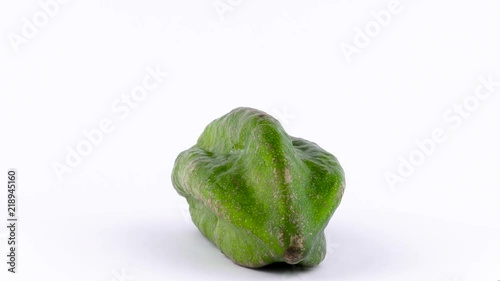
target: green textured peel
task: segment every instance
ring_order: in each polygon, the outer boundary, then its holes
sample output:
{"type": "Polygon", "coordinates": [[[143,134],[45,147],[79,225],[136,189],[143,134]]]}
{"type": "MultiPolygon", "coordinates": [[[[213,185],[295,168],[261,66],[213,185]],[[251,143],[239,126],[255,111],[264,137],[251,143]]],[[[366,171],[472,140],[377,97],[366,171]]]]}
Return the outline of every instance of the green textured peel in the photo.
{"type": "Polygon", "coordinates": [[[319,264],[325,258],[326,248],[324,229],[341,200],[345,186],[344,173],[336,158],[313,143],[302,139],[289,136],[276,119],[261,111],[249,108],[237,108],[209,124],[199,138],[197,144],[180,154],[175,162],[172,174],[173,185],[177,192],[188,201],[193,222],[203,234],[217,246],[226,256],[239,265],[252,268],[261,267],[271,263],[282,262],[312,266],[319,264]]]}

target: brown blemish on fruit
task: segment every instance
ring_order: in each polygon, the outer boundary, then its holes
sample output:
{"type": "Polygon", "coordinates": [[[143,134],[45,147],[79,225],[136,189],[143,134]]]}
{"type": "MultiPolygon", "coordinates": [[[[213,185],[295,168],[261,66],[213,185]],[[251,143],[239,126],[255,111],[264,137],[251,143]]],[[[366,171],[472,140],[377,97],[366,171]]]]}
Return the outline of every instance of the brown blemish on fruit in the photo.
{"type": "Polygon", "coordinates": [[[287,167],[284,172],[285,176],[285,183],[287,183],[288,184],[292,182],[290,171],[288,167],[287,167]]]}
{"type": "Polygon", "coordinates": [[[278,241],[280,246],[282,247],[284,246],[283,235],[284,237],[283,232],[284,231],[279,231],[278,234],[278,241]]]}
{"type": "Polygon", "coordinates": [[[285,252],[285,254],[284,259],[286,263],[291,264],[296,264],[300,261],[302,257],[301,250],[297,248],[293,247],[289,247],[285,252]]]}
{"type": "Polygon", "coordinates": [[[289,263],[290,264],[294,264],[298,263],[302,260],[304,255],[303,254],[304,244],[303,246],[304,238],[296,235],[292,235],[290,238],[290,246],[286,249],[284,258],[285,262],[289,263]]]}

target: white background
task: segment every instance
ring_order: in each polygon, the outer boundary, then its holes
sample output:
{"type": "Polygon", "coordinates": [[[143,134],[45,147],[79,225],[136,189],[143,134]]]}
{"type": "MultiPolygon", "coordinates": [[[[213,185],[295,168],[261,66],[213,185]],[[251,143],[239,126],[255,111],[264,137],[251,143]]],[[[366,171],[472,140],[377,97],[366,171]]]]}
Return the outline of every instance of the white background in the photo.
{"type": "MultiPolygon", "coordinates": [[[[500,3],[496,1],[459,1],[400,0],[400,11],[349,60],[342,51],[341,44],[355,45],[356,28],[363,30],[375,19],[371,12],[386,9],[389,1],[289,1],[228,1],[232,8],[220,17],[210,0],[178,1],[147,1],[75,0],[58,6],[52,17],[18,45],[11,43],[12,36],[22,36],[23,27],[43,10],[38,1],[3,1],[0,5],[0,170],[5,184],[7,168],[19,169],[19,242],[17,275],[6,273],[6,227],[0,228],[0,280],[104,281],[189,280],[365,280],[496,281],[500,279],[500,133],[500,86],[470,110],[460,124],[451,110],[466,99],[474,106],[474,93],[482,77],[500,81],[500,3]],[[176,155],[193,145],[207,123],[239,106],[255,107],[276,116],[291,135],[311,140],[337,156],[346,172],[347,186],[343,201],[327,227],[328,255],[322,264],[310,270],[294,267],[251,270],[233,264],[199,233],[190,221],[185,200],[175,192],[169,178],[176,155]],[[66,166],[67,151],[85,140],[83,130],[94,130],[107,118],[114,126],[81,162],[58,179],[53,167],[56,162],[66,166]],[[126,116],[111,109],[147,77],[147,66],[170,73],[126,116]],[[431,137],[435,129],[444,131],[446,140],[438,144],[414,169],[392,188],[386,179],[389,172],[397,175],[402,160],[421,153],[415,142],[431,137]]],[[[6,218],[6,187],[0,193],[1,218],[6,218]]]]}

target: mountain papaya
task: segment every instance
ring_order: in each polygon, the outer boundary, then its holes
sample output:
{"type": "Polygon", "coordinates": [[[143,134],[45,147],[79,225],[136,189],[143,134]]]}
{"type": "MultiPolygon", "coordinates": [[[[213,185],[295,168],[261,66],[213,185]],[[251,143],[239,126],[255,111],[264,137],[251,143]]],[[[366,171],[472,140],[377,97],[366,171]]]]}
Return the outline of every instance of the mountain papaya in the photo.
{"type": "Polygon", "coordinates": [[[227,114],[211,122],[205,129],[194,146],[180,153],[175,161],[172,173],[172,183],[178,194],[186,198],[192,220],[202,234],[215,244],[224,254],[236,264],[250,268],[256,268],[279,262],[309,266],[317,265],[324,259],[326,252],[326,244],[324,230],[337,207],[340,203],[345,189],[345,179],[344,172],[336,157],[321,148],[315,143],[288,135],[277,120],[263,111],[250,108],[236,108],[227,114]]]}

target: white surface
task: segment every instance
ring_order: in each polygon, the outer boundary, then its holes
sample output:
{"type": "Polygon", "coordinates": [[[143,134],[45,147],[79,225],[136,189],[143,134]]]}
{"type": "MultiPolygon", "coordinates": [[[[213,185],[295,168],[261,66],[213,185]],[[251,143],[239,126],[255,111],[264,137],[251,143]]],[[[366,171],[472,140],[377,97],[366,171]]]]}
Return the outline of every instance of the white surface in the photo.
{"type": "MultiPolygon", "coordinates": [[[[500,81],[500,22],[498,1],[401,1],[402,11],[348,63],[340,48],[342,42],[352,44],[356,27],[363,28],[373,19],[370,12],[385,9],[389,1],[243,1],[220,20],[210,1],[74,1],[64,4],[52,19],[15,52],[7,37],[10,32],[21,33],[24,17],[30,18],[41,9],[37,1],[3,1],[0,5],[0,119],[0,171],[4,182],[7,168],[19,169],[19,274],[7,274],[4,262],[0,268],[0,280],[104,281],[189,280],[376,280],[496,281],[500,279],[500,146],[500,87],[459,125],[442,119],[449,109],[474,93],[480,78],[491,74],[500,81]],[[239,105],[260,108],[279,118],[289,133],[315,142],[338,157],[346,172],[347,186],[344,200],[325,231],[328,238],[328,257],[319,267],[305,271],[298,267],[251,270],[234,265],[206,240],[190,222],[183,199],[173,189],[169,177],[176,154],[194,144],[205,125],[239,105]],[[113,121],[114,130],[60,182],[52,168],[54,162],[64,163],[67,146],[73,148],[85,138],[81,131],[95,129],[106,117],[113,121]],[[444,129],[447,139],[403,182],[391,189],[383,175],[396,171],[400,160],[416,150],[415,141],[430,137],[436,128],[444,129]],[[113,103],[143,81],[149,65],[171,73],[126,117],[110,109],[113,103]]],[[[0,228],[0,256],[6,257],[5,227],[0,228]]],[[[4,188],[0,193],[1,218],[5,216],[6,193],[4,188]]]]}

